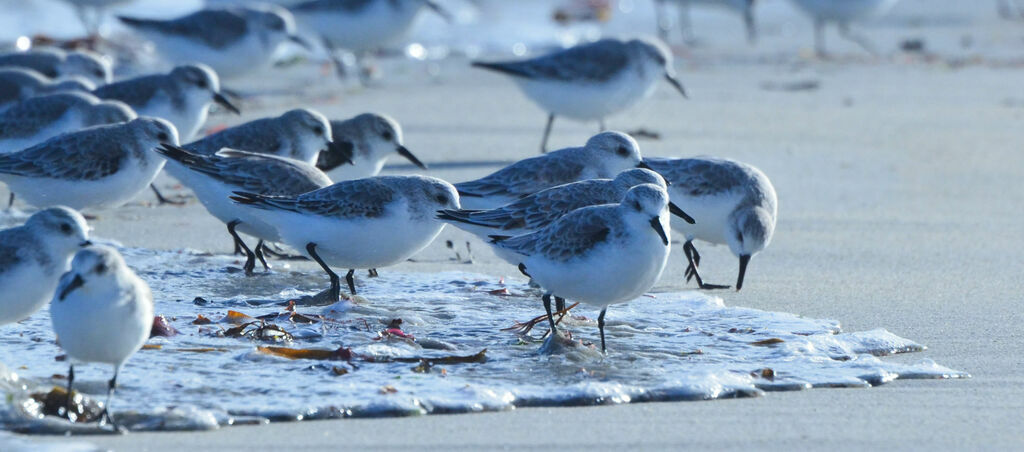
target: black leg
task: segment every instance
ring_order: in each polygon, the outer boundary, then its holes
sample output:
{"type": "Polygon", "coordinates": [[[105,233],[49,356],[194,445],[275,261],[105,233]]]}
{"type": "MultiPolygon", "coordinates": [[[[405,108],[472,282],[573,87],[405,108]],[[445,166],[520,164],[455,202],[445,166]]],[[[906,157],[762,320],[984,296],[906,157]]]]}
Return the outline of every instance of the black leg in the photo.
{"type": "Polygon", "coordinates": [[[541,148],[542,153],[547,153],[547,144],[553,125],[555,119],[555,115],[553,114],[549,114],[548,118],[542,139],[541,148]]]}
{"type": "Polygon", "coordinates": [[[240,255],[244,254],[244,253],[239,243],[239,241],[233,239],[233,244],[234,248],[233,255],[240,255]]]}
{"type": "Polygon", "coordinates": [[[12,208],[16,197],[14,192],[11,192],[9,195],[9,203],[7,208],[10,209],[12,208]]]}
{"type": "Polygon", "coordinates": [[[695,279],[700,289],[705,290],[726,289],[731,286],[705,283],[700,276],[698,270],[700,256],[696,249],[692,243],[692,240],[688,240],[683,246],[684,252],[689,262],[689,264],[685,273],[687,283],[692,279],[695,279]]]}
{"type": "Polygon", "coordinates": [[[261,238],[257,244],[254,251],[255,257],[259,260],[266,271],[269,271],[271,268],[267,262],[264,255],[263,250],[265,246],[265,242],[261,238]]]}
{"type": "Polygon", "coordinates": [[[605,132],[607,129],[604,119],[603,118],[599,120],[599,132],[605,132]]]}
{"type": "Polygon", "coordinates": [[[605,324],[605,320],[604,320],[607,308],[602,309],[599,315],[598,319],[598,323],[601,341],[601,347],[602,353],[606,353],[606,345],[604,329],[605,324]]]}
{"type": "Polygon", "coordinates": [[[838,27],[841,36],[860,45],[864,50],[873,55],[878,55],[877,51],[869,39],[862,35],[854,32],[849,28],[849,24],[845,22],[841,22],[838,27]]]}
{"type": "Polygon", "coordinates": [[[174,205],[183,205],[186,203],[183,201],[172,201],[164,197],[154,184],[150,184],[150,188],[154,193],[158,201],[159,205],[169,204],[174,205]]]}
{"type": "Polygon", "coordinates": [[[72,364],[69,367],[67,389],[67,396],[65,406],[65,415],[70,421],[75,422],[71,418],[73,402],[73,396],[72,396],[74,376],[74,368],[72,364]]]}
{"type": "Polygon", "coordinates": [[[546,292],[542,297],[543,304],[545,308],[549,322],[552,335],[557,334],[556,327],[553,317],[552,313],[551,304],[551,294],[546,292]]]}
{"type": "Polygon", "coordinates": [[[356,290],[354,282],[354,269],[350,269],[346,275],[346,281],[349,287],[351,296],[356,294],[356,290]]]}
{"type": "Polygon", "coordinates": [[[246,255],[246,262],[243,267],[246,275],[251,276],[255,267],[255,254],[249,248],[240,238],[235,230],[237,225],[241,223],[238,219],[228,223],[227,226],[229,232],[236,242],[236,244],[240,246],[246,255]]]}
{"type": "Polygon", "coordinates": [[[373,278],[375,278],[379,276],[377,269],[374,269],[372,268],[368,270],[368,277],[373,278]]]}
{"type": "Polygon", "coordinates": [[[330,269],[330,268],[316,253],[316,243],[308,243],[306,249],[310,256],[315,261],[328,273],[330,280],[330,287],[328,290],[330,300],[335,302],[340,299],[340,279],[338,275],[330,269]]]}
{"type": "Polygon", "coordinates": [[[105,420],[113,429],[115,432],[120,430],[121,428],[112,417],[110,413],[110,405],[116,386],[116,381],[119,369],[119,366],[115,366],[114,375],[109,381],[108,386],[108,392],[106,402],[105,402],[103,411],[101,414],[101,420],[105,420]]]}
{"type": "Polygon", "coordinates": [[[564,310],[565,310],[565,299],[561,297],[556,296],[555,298],[556,308],[555,306],[555,311],[560,312],[564,310]]]}

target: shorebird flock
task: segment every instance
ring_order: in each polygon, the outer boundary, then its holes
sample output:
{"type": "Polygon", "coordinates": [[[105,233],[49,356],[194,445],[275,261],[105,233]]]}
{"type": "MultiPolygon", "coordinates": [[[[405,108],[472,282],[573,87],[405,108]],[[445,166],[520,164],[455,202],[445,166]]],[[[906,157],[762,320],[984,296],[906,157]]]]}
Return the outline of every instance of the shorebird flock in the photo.
{"type": "MultiPolygon", "coordinates": [[[[310,0],[285,8],[274,6],[210,8],[170,20],[118,18],[177,66],[166,72],[113,81],[112,58],[86,51],[43,48],[0,55],[0,179],[20,201],[38,210],[21,226],[0,231],[0,324],[19,322],[49,304],[53,327],[72,364],[68,379],[69,395],[74,379],[74,363],[97,362],[115,366],[108,393],[113,395],[120,366],[144,344],[153,321],[154,300],[145,282],[134,274],[116,249],[90,243],[88,223],[78,210],[115,209],[143,193],[163,170],[189,188],[210,214],[222,221],[237,250],[245,254],[244,276],[255,274],[258,260],[268,272],[268,244],[282,244],[315,261],[329,278],[325,289],[312,298],[318,304],[334,303],[357,293],[356,269],[378,270],[408,260],[434,240],[447,223],[469,232],[492,246],[496,254],[538,285],[553,337],[558,334],[551,303],[561,312],[567,300],[597,307],[601,350],[606,351],[605,316],[608,306],[635,300],[656,285],[671,255],[671,230],[685,236],[686,278],[701,289],[742,288],[750,260],[770,245],[776,224],[777,196],[768,176],[751,165],[723,157],[645,158],[636,140],[626,133],[604,130],[604,120],[648,98],[661,80],[686,97],[667,45],[655,38],[603,39],[520,61],[473,61],[471,65],[508,76],[548,115],[539,153],[475,180],[453,183],[425,175],[379,176],[386,160],[396,153],[425,171],[428,167],[404,145],[401,125],[386,114],[367,113],[346,119],[331,119],[309,108],[298,108],[199,137],[212,105],[240,114],[222,90],[221,79],[268,68],[278,47],[290,42],[313,48],[302,35],[316,35],[333,58],[340,48],[363,56],[405,32],[421,9],[448,14],[429,0],[310,0]],[[738,277],[733,285],[706,283],[699,273],[701,258],[694,241],[727,245],[738,260],[738,277]],[[547,141],[557,116],[601,123],[601,131],[579,146],[547,152],[547,141]],[[344,287],[335,269],[346,271],[344,287]]],[[[821,28],[832,21],[850,38],[848,23],[889,8],[894,0],[794,0],[815,22],[822,52],[821,28]]],[[[719,3],[741,12],[754,41],[753,0],[675,1],[684,11],[693,3],[719,3]]],[[[90,1],[88,6],[103,9],[104,1],[90,1]]]]}

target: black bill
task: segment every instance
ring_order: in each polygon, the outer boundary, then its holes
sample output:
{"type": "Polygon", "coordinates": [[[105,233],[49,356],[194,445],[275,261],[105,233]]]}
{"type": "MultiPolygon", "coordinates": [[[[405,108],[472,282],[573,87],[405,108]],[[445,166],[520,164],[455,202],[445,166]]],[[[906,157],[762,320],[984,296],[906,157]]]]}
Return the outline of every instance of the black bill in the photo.
{"type": "Polygon", "coordinates": [[[669,241],[665,231],[661,223],[659,215],[655,217],[653,217],[650,223],[652,227],[658,234],[662,238],[663,244],[668,245],[669,241]]]}

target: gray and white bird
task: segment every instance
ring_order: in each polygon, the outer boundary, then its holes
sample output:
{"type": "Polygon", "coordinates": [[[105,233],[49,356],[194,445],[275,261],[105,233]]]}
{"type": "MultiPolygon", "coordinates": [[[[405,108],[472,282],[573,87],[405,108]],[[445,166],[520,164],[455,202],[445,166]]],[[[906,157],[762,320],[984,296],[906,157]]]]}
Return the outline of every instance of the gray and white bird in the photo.
{"type": "Polygon", "coordinates": [[[250,7],[208,8],[175,19],[161,20],[118,16],[121,22],[154,43],[158,51],[170,62],[194,61],[209,65],[221,77],[230,78],[259,71],[270,67],[273,56],[283,42],[291,41],[308,48],[308,44],[296,35],[294,19],[287,10],[278,6],[265,4],[250,7]]]}
{"type": "Polygon", "coordinates": [[[67,387],[68,401],[64,411],[68,417],[72,416],[71,405],[76,363],[100,363],[113,365],[114,373],[108,384],[108,393],[99,422],[106,422],[116,430],[121,430],[111,415],[110,406],[117,383],[118,374],[126,361],[144,345],[150,334],[154,317],[153,297],[149,286],[132,271],[115,249],[105,246],[94,245],[81,250],[73,258],[70,271],[63,275],[50,304],[50,312],[54,331],[70,362],[67,387]]]}
{"type": "MultiPolygon", "coordinates": [[[[432,0],[309,0],[300,2],[289,7],[301,27],[319,36],[323,44],[332,55],[339,49],[350,51],[359,57],[386,44],[392,43],[407,33],[420,11],[425,7],[448,19],[449,15],[432,0]]],[[[335,64],[341,69],[339,61],[335,58],[335,64]]]]}
{"type": "Polygon", "coordinates": [[[168,73],[143,76],[121,81],[103,86],[93,91],[97,97],[121,101],[133,108],[138,115],[162,118],[174,125],[182,141],[189,141],[197,134],[207,118],[210,105],[215,103],[239,115],[240,111],[221,94],[219,80],[216,73],[207,66],[200,64],[190,64],[176,67],[168,73]]]}
{"type": "Polygon", "coordinates": [[[0,231],[0,325],[21,321],[45,306],[53,296],[61,275],[68,270],[72,257],[81,247],[89,245],[89,227],[80,213],[65,207],[53,207],[33,213],[24,225],[0,231]]]}
{"type": "Polygon", "coordinates": [[[350,180],[375,176],[379,174],[388,158],[396,153],[422,169],[427,169],[426,165],[404,146],[402,130],[398,122],[389,116],[371,113],[365,113],[346,120],[330,120],[334,140],[337,144],[336,148],[321,153],[316,165],[330,175],[333,180],[350,180]]]}
{"type": "Polygon", "coordinates": [[[0,112],[5,111],[20,101],[35,96],[68,91],[89,92],[95,88],[93,84],[84,78],[73,76],[63,80],[52,80],[33,70],[21,68],[1,68],[0,73],[0,112]]]}
{"type": "Polygon", "coordinates": [[[542,152],[546,152],[548,139],[555,117],[562,116],[581,121],[599,121],[603,132],[605,118],[623,111],[653,94],[656,84],[660,80],[666,80],[685,97],[685,89],[676,77],[671,53],[665,45],[655,38],[627,40],[607,39],[574,47],[526,60],[503,62],[472,62],[473,66],[495,71],[511,76],[526,96],[549,114],[541,145],[542,152]]]}
{"type": "Polygon", "coordinates": [[[277,242],[282,239],[275,228],[263,221],[249,209],[228,199],[236,190],[268,196],[295,196],[329,186],[331,182],[327,175],[315,167],[303,161],[269,154],[240,151],[226,148],[210,155],[191,152],[179,147],[164,145],[156,151],[167,158],[166,170],[191,189],[209,213],[225,223],[230,234],[238,247],[246,253],[247,260],[243,268],[248,276],[253,273],[256,257],[268,268],[263,252],[264,241],[277,242]],[[254,248],[249,248],[239,236],[239,232],[255,237],[259,240],[254,248]]]}
{"type": "Polygon", "coordinates": [[[59,79],[68,77],[79,76],[84,78],[96,85],[106,84],[112,81],[112,66],[110,60],[100,55],[90,52],[77,50],[73,51],[66,51],[55,48],[42,48],[23,52],[12,52],[0,54],[0,67],[17,67],[33,70],[51,79],[59,79]]]}
{"type": "Polygon", "coordinates": [[[651,289],[661,276],[671,248],[666,231],[669,224],[669,196],[663,188],[652,184],[642,184],[630,189],[620,203],[586,207],[575,210],[536,232],[512,237],[500,235],[492,236],[493,245],[519,255],[519,269],[544,289],[543,301],[552,332],[557,332],[551,309],[551,296],[580,302],[602,308],[598,320],[602,352],[606,351],[604,327],[606,310],[609,305],[631,301],[651,289]]]}
{"type": "MultiPolygon", "coordinates": [[[[652,184],[666,189],[665,181],[658,173],[644,168],[636,168],[622,171],[613,179],[593,179],[570,183],[546,189],[504,206],[488,210],[441,210],[437,217],[488,242],[493,234],[513,236],[529,233],[541,229],[576,209],[594,205],[619,204],[631,188],[643,184],[652,184]]],[[[502,248],[495,248],[496,254],[501,258],[513,264],[518,264],[518,257],[502,248]]],[[[669,202],[670,212],[688,222],[693,222],[692,218],[676,205],[669,202]]]]}
{"type": "Polygon", "coordinates": [[[173,125],[163,119],[143,117],[125,123],[92,127],[60,135],[24,150],[0,155],[0,180],[7,184],[12,192],[36,207],[63,205],[79,210],[90,208],[117,207],[129,201],[150,184],[164,165],[164,159],[153,150],[162,143],[178,145],[178,136],[173,125]]]}
{"type": "Polygon", "coordinates": [[[658,11],[658,28],[661,38],[667,41],[670,29],[666,5],[670,3],[675,4],[678,9],[679,15],[678,24],[685,41],[689,42],[695,39],[690,11],[693,6],[700,6],[717,7],[736,12],[741,15],[744,21],[748,41],[752,44],[756,42],[758,33],[754,12],[756,0],[656,0],[658,11]]]}
{"type": "Polygon", "coordinates": [[[687,281],[694,277],[702,289],[729,288],[725,286],[705,283],[698,273],[700,256],[692,242],[696,239],[715,244],[727,244],[732,252],[739,260],[739,272],[736,284],[737,291],[742,288],[747,266],[751,257],[764,250],[770,243],[775,229],[777,214],[777,196],[774,188],[767,176],[755,167],[735,160],[706,157],[702,158],[678,159],[647,158],[644,163],[664,177],[669,183],[668,191],[673,202],[690,214],[696,220],[693,224],[673,219],[671,227],[686,236],[686,241],[683,248],[688,260],[687,281]]]}
{"type": "Polygon", "coordinates": [[[23,149],[34,145],[60,134],[92,126],[124,122],[135,119],[136,115],[132,109],[120,101],[102,100],[90,94],[82,92],[67,92],[27,98],[0,114],[0,154],[23,149]]]}
{"type": "Polygon", "coordinates": [[[826,55],[825,42],[825,26],[830,23],[836,24],[841,36],[859,45],[869,53],[876,54],[877,50],[867,37],[853,32],[850,28],[851,23],[883,15],[896,4],[898,0],[791,0],[795,5],[813,20],[815,35],[815,52],[820,56],[826,55]]]}
{"type": "Polygon", "coordinates": [[[493,209],[548,188],[577,181],[599,178],[612,178],[624,170],[637,167],[642,161],[638,144],[631,136],[620,132],[609,131],[600,133],[590,138],[584,146],[568,148],[519,161],[480,179],[454,184],[460,194],[463,209],[493,209]]]}
{"type": "Polygon", "coordinates": [[[403,262],[427,246],[440,232],[445,224],[434,217],[437,210],[459,208],[459,196],[452,185],[440,179],[422,176],[379,176],[370,178],[339,182],[318,190],[292,197],[274,197],[236,191],[232,199],[248,207],[263,221],[277,229],[284,243],[307,254],[323,268],[330,278],[330,288],[314,297],[317,302],[334,303],[340,298],[340,279],[330,266],[350,269],[345,277],[351,294],[355,295],[354,269],[376,269],[403,262]]]}

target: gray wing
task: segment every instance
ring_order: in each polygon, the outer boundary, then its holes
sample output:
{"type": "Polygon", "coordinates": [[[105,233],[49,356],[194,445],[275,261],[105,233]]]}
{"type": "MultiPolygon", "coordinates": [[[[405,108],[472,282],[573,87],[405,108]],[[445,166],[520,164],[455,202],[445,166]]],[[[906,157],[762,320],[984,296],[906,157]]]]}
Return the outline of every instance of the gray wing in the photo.
{"type": "Polygon", "coordinates": [[[489,63],[473,63],[477,66],[524,78],[569,81],[604,81],[612,78],[628,66],[629,60],[625,42],[609,39],[574,47],[547,55],[522,61],[489,63]]]}
{"type": "Polygon", "coordinates": [[[388,206],[395,198],[395,193],[393,189],[373,179],[362,179],[358,180],[345,181],[292,198],[260,197],[263,204],[300,213],[339,218],[371,218],[383,216],[388,206]]]}
{"type": "Polygon", "coordinates": [[[157,93],[163,84],[163,75],[148,75],[101,86],[91,93],[102,99],[110,99],[122,101],[136,110],[148,103],[157,93]]]}
{"type": "Polygon", "coordinates": [[[619,194],[608,180],[589,180],[557,186],[539,192],[505,206],[494,209],[469,213],[467,220],[472,223],[504,230],[513,229],[540,229],[572,211],[587,206],[620,202],[619,194]]]}
{"type": "Polygon", "coordinates": [[[743,186],[750,176],[738,165],[728,160],[696,158],[690,159],[663,159],[647,158],[643,161],[654,170],[659,173],[669,181],[673,189],[682,191],[692,196],[710,195],[734,190],[743,186]]]}
{"type": "Polygon", "coordinates": [[[379,0],[312,0],[297,4],[288,9],[294,12],[302,12],[307,13],[336,11],[340,10],[350,12],[355,12],[363,10],[374,2],[379,0]]]}
{"type": "Polygon", "coordinates": [[[331,184],[329,178],[316,168],[302,162],[258,154],[229,150],[220,152],[216,155],[204,157],[200,160],[203,164],[189,165],[191,169],[207,174],[216,179],[239,188],[243,191],[270,196],[295,196],[322,188],[331,184]]]}
{"type": "Polygon", "coordinates": [[[46,266],[52,263],[51,259],[47,255],[34,236],[23,227],[18,227],[0,231],[0,276],[12,270],[16,265],[28,261],[34,261],[41,265],[46,266]]]}
{"type": "Polygon", "coordinates": [[[59,76],[56,69],[61,57],[56,54],[48,52],[12,52],[0,56],[0,67],[8,66],[32,69],[52,79],[59,76]]]}
{"type": "Polygon", "coordinates": [[[34,133],[44,126],[52,123],[64,115],[72,105],[78,102],[87,103],[86,100],[71,95],[61,94],[30,98],[17,103],[0,115],[0,137],[16,137],[29,135],[34,133]]]}
{"type": "Polygon", "coordinates": [[[196,153],[211,155],[216,153],[225,148],[235,149],[253,153],[268,154],[276,154],[282,145],[280,138],[277,134],[271,132],[276,129],[270,128],[266,120],[257,120],[226,129],[189,144],[182,146],[186,149],[196,153]]]}
{"type": "MultiPolygon", "coordinates": [[[[0,275],[3,275],[13,269],[16,265],[22,261],[18,247],[11,243],[2,243],[8,240],[3,240],[0,244],[0,275]]],[[[9,238],[6,236],[0,236],[0,240],[9,238]]]]}
{"type": "Polygon", "coordinates": [[[155,31],[167,35],[173,35],[184,38],[199,41],[211,47],[218,48],[224,48],[244,38],[247,31],[247,23],[244,17],[236,11],[229,9],[204,9],[183,17],[171,20],[154,20],[125,17],[118,17],[122,22],[138,29],[155,31]]]}
{"type": "Polygon", "coordinates": [[[0,173],[15,175],[25,177],[77,180],[96,180],[115,174],[122,165],[123,161],[130,153],[130,149],[125,148],[131,144],[124,143],[103,133],[88,133],[105,130],[93,130],[83,132],[60,135],[45,142],[21,151],[0,155],[0,173]]]}
{"type": "Polygon", "coordinates": [[[617,217],[605,206],[592,206],[576,210],[558,220],[540,231],[497,241],[496,246],[524,255],[532,255],[539,254],[549,259],[560,261],[564,261],[585,255],[597,245],[606,242],[614,227],[617,217]]]}
{"type": "Polygon", "coordinates": [[[550,154],[545,157],[535,157],[518,162],[481,179],[455,184],[460,196],[481,197],[492,195],[522,197],[559,185],[577,181],[585,168],[583,163],[563,158],[555,158],[550,154]]]}

